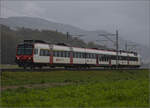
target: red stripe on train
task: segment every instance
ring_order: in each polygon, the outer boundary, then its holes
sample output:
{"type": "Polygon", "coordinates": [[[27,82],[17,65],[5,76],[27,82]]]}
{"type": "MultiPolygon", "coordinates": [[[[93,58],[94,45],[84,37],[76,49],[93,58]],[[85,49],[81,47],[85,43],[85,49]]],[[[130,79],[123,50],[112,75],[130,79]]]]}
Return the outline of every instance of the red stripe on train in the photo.
{"type": "Polygon", "coordinates": [[[73,64],[73,52],[70,52],[70,64],[73,64]]]}
{"type": "Polygon", "coordinates": [[[98,67],[99,63],[99,59],[98,61],[99,58],[97,54],[96,56],[96,64],[98,67]]]}
{"type": "Polygon", "coordinates": [[[50,55],[50,64],[53,64],[53,52],[51,52],[50,55]]]}

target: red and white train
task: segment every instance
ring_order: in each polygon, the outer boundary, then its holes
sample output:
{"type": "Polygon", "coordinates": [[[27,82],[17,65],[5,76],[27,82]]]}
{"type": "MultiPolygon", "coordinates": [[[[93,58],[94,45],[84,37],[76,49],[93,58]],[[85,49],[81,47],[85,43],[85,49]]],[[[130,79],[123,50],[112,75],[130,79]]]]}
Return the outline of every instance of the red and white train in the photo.
{"type": "Polygon", "coordinates": [[[116,66],[116,64],[119,68],[128,67],[135,68],[140,67],[140,55],[134,52],[130,52],[120,51],[118,53],[118,66],[117,64],[117,60],[116,51],[108,50],[93,49],[85,48],[72,47],[58,44],[60,45],[49,44],[42,41],[34,40],[24,40],[24,43],[18,45],[16,51],[16,63],[21,67],[27,68],[28,67],[32,68],[37,67],[42,68],[43,66],[58,67],[67,67],[65,68],[74,67],[80,68],[99,67],[104,67],[115,68],[116,66]]]}

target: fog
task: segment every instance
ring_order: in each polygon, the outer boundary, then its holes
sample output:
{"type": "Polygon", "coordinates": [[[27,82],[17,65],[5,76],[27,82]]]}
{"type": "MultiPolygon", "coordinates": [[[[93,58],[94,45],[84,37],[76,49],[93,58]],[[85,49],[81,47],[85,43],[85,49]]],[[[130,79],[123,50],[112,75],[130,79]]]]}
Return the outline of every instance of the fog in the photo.
{"type": "Polygon", "coordinates": [[[128,40],[133,40],[139,43],[147,45],[149,44],[150,36],[149,28],[150,23],[149,19],[150,15],[149,9],[150,5],[149,1],[134,1],[130,0],[132,1],[75,1],[23,1],[2,1],[1,4],[1,17],[22,16],[38,17],[52,21],[60,23],[68,24],[87,30],[105,30],[113,33],[117,28],[119,31],[119,35],[123,37],[128,40]]]}

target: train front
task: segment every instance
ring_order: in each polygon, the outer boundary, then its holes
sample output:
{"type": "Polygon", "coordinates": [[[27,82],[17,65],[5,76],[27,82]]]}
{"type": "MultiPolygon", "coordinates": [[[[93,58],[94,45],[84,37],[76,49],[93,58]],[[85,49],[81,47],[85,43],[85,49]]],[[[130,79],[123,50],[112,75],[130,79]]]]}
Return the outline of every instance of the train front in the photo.
{"type": "Polygon", "coordinates": [[[20,43],[17,47],[16,52],[16,57],[15,61],[18,65],[20,67],[24,67],[24,68],[28,67],[32,67],[33,65],[33,44],[25,43],[21,44],[20,43]]]}

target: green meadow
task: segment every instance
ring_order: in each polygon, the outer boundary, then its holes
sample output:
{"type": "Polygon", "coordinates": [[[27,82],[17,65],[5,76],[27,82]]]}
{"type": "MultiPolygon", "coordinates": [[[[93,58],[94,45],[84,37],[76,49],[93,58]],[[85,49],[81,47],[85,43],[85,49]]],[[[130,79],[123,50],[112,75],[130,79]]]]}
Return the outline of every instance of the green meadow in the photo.
{"type": "Polygon", "coordinates": [[[66,70],[68,71],[62,71],[40,72],[1,72],[1,83],[2,89],[0,102],[2,107],[88,107],[92,108],[99,107],[149,107],[149,70],[110,70],[88,71],[72,71],[66,70]]]}

